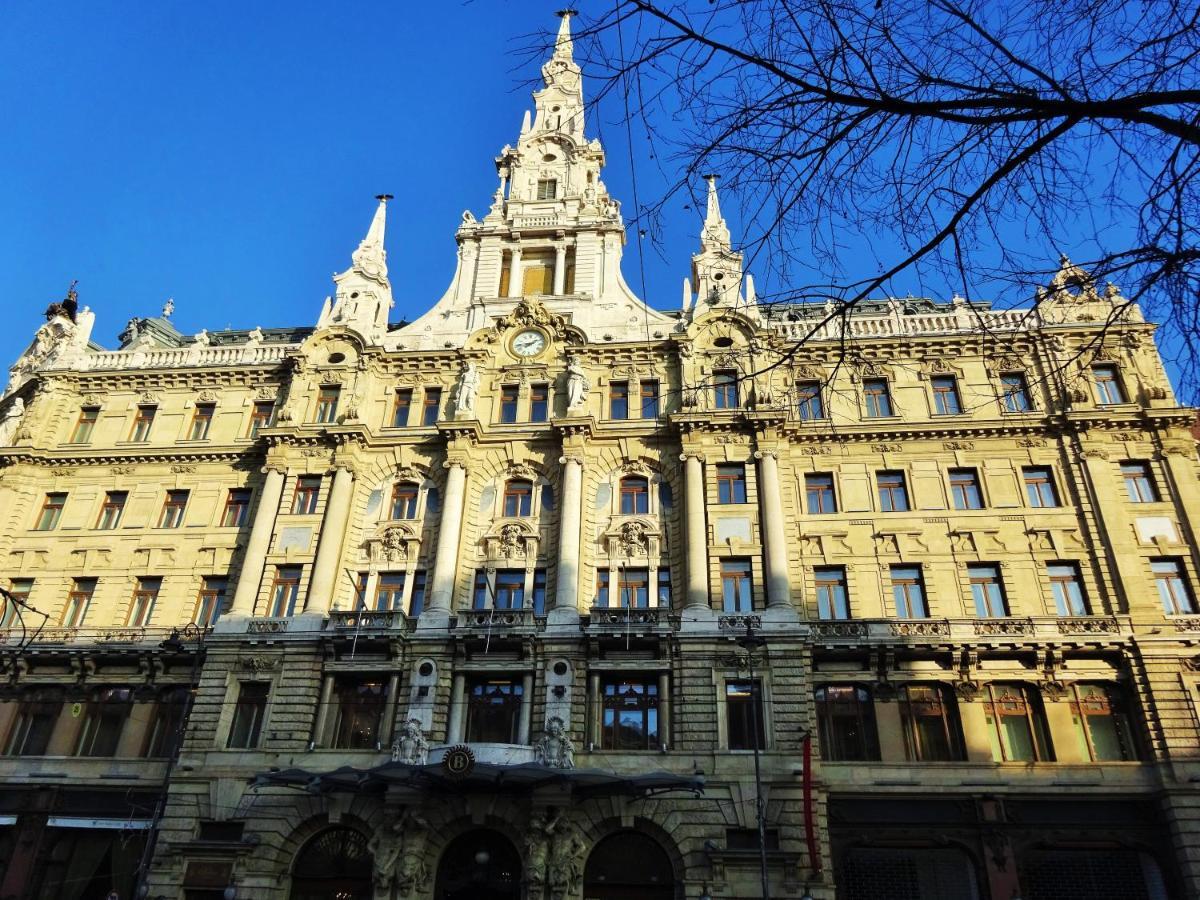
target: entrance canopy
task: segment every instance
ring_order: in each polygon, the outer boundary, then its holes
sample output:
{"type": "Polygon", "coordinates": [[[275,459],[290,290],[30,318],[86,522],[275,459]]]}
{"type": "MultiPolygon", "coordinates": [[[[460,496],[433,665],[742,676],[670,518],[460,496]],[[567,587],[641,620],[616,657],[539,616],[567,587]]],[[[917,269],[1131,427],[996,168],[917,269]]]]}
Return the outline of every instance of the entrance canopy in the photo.
{"type": "Polygon", "coordinates": [[[555,769],[529,764],[508,766],[480,763],[464,778],[452,778],[440,764],[415,765],[399,762],[387,762],[375,767],[364,769],[346,766],[324,773],[297,768],[260,773],[250,781],[255,786],[287,786],[318,793],[341,792],[364,793],[382,792],[391,786],[411,787],[430,793],[529,793],[540,788],[565,786],[580,798],[618,795],[642,797],[682,790],[697,795],[703,794],[704,780],[702,776],[683,776],[662,772],[628,775],[589,769],[555,769]]]}

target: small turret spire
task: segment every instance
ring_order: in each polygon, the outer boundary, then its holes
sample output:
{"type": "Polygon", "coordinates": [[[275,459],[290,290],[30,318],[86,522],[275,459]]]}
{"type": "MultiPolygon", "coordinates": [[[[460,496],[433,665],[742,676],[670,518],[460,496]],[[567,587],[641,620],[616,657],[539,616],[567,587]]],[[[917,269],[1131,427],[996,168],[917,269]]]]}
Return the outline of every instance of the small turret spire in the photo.
{"type": "Polygon", "coordinates": [[[570,25],[571,17],[577,14],[576,10],[568,8],[555,13],[561,18],[555,45],[554,58],[564,59],[568,61],[573,61],[573,43],[570,25]]]}
{"type": "Polygon", "coordinates": [[[731,250],[731,239],[730,232],[721,212],[716,184],[718,176],[714,174],[703,175],[707,183],[707,193],[706,216],[701,235],[701,241],[702,249],[731,250]]]}
{"type": "Polygon", "coordinates": [[[327,299],[318,322],[318,327],[341,325],[355,328],[368,339],[376,340],[386,331],[388,312],[393,304],[388,277],[384,245],[386,228],[386,205],[393,195],[381,194],[375,197],[379,202],[366,235],[353,253],[350,268],[333,276],[337,291],[331,302],[327,299]]]}

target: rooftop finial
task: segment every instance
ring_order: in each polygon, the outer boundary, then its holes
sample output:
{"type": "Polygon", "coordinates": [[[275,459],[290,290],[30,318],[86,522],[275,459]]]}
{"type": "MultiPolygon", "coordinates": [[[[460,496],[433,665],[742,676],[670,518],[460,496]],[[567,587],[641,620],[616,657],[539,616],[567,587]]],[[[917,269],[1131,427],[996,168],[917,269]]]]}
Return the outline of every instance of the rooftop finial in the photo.
{"type": "Polygon", "coordinates": [[[163,318],[169,318],[173,313],[175,309],[175,303],[173,298],[168,298],[163,307],[161,314],[163,318]]]}
{"type": "Polygon", "coordinates": [[[573,45],[570,24],[571,17],[578,14],[576,10],[568,8],[556,12],[561,20],[556,40],[554,56],[560,58],[573,59],[573,45]]]}
{"type": "Polygon", "coordinates": [[[731,240],[729,230],[722,216],[716,186],[718,176],[714,174],[706,174],[702,176],[707,181],[707,192],[706,215],[702,231],[701,242],[703,247],[707,248],[711,246],[722,249],[731,249],[731,240]]]}

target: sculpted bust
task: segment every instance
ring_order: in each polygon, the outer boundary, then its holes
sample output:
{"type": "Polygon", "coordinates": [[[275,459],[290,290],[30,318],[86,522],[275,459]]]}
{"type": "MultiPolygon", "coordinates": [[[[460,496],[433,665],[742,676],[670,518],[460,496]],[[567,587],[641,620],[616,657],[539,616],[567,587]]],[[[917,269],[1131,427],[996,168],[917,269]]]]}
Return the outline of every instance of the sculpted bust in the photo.
{"type": "Polygon", "coordinates": [[[544,734],[534,747],[536,762],[551,768],[568,769],[574,768],[574,746],[565,733],[565,724],[561,718],[555,716],[547,720],[544,734]]]}

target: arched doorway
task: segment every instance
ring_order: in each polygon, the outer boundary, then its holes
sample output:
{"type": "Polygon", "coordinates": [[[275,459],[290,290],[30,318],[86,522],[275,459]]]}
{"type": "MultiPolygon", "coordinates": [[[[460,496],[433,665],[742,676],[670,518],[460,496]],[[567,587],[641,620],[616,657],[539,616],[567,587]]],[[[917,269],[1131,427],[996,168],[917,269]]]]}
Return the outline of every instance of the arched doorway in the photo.
{"type": "Polygon", "coordinates": [[[671,900],[675,897],[674,872],[670,858],[658,842],[645,834],[632,830],[622,830],[607,836],[597,844],[589,856],[584,870],[584,895],[590,900],[671,900]]]}
{"type": "Polygon", "coordinates": [[[372,900],[373,859],[366,837],[356,830],[342,827],[324,830],[308,841],[297,856],[292,875],[291,900],[372,900]]]}
{"type": "Polygon", "coordinates": [[[438,865],[435,895],[436,900],[519,900],[521,887],[522,863],[519,854],[511,842],[498,832],[488,829],[476,829],[459,836],[448,845],[442,855],[438,865]]]}

